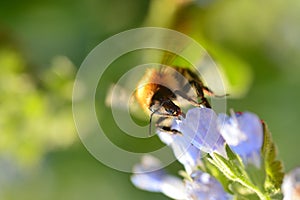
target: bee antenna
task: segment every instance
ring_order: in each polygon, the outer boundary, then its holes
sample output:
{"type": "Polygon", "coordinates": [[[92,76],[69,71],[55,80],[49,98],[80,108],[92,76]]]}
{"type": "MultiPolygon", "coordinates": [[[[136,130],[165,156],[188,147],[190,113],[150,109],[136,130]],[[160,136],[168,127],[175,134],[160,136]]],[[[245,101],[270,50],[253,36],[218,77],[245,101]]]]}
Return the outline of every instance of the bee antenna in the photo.
{"type": "Polygon", "coordinates": [[[228,96],[230,95],[226,93],[227,94],[221,95],[214,95],[214,97],[221,98],[228,96]]]}
{"type": "Polygon", "coordinates": [[[152,128],[152,118],[155,112],[156,111],[152,112],[150,116],[149,127],[148,136],[151,136],[152,128]]]}
{"type": "Polygon", "coordinates": [[[159,110],[158,109],[154,111],[153,111],[150,116],[149,127],[148,137],[149,136],[151,136],[152,128],[152,119],[154,114],[157,114],[155,113],[159,110]]]}

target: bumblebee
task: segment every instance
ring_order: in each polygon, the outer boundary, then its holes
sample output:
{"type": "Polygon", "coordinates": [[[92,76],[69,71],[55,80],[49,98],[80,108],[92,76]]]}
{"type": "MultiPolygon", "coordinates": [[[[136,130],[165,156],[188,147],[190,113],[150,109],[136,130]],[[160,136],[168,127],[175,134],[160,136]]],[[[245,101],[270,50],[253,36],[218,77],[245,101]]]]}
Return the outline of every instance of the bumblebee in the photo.
{"type": "Polygon", "coordinates": [[[187,103],[194,106],[211,108],[210,104],[204,95],[216,96],[209,88],[204,85],[199,74],[197,72],[187,68],[162,66],[161,67],[148,69],[138,84],[135,94],[136,99],[146,113],[150,114],[150,119],[149,134],[151,134],[151,122],[154,115],[158,115],[158,118],[155,125],[159,130],[173,134],[179,133],[178,131],[171,129],[171,123],[173,118],[180,118],[186,116],[180,106],[187,103]]]}

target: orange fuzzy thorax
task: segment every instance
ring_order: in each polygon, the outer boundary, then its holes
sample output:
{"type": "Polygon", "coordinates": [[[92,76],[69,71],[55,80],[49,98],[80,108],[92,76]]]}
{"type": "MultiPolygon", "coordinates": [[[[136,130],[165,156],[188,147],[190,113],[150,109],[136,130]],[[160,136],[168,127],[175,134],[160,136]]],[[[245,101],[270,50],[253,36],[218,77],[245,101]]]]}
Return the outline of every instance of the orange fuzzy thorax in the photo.
{"type": "Polygon", "coordinates": [[[174,73],[175,69],[169,67],[162,70],[154,69],[148,69],[145,74],[142,78],[140,82],[138,84],[136,92],[136,98],[139,103],[146,112],[149,112],[149,105],[150,107],[152,97],[159,88],[159,85],[162,85],[172,90],[174,90],[178,89],[178,84],[176,80],[175,81],[174,73]]]}

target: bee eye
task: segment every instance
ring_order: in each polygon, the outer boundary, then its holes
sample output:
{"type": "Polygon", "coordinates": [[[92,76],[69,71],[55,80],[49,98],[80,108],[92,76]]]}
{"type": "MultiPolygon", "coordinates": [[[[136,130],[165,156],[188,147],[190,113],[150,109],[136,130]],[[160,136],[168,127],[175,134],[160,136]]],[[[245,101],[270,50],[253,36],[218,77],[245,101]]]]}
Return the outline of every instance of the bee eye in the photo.
{"type": "Polygon", "coordinates": [[[173,116],[177,116],[181,115],[181,111],[179,107],[177,107],[177,108],[173,110],[172,114],[173,116]]]}
{"type": "Polygon", "coordinates": [[[181,110],[179,109],[180,110],[176,110],[174,114],[177,116],[182,115],[183,114],[181,110]]]}

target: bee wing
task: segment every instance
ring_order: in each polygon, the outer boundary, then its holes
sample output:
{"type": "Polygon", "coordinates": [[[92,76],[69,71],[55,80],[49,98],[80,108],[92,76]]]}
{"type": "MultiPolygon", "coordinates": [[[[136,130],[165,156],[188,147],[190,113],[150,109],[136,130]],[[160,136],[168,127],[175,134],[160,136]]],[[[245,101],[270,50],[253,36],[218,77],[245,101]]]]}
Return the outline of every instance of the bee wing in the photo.
{"type": "Polygon", "coordinates": [[[163,42],[165,42],[168,49],[172,50],[172,52],[168,51],[164,51],[162,55],[161,63],[164,65],[171,66],[175,66],[180,67],[187,68],[191,67],[191,63],[189,61],[184,55],[187,48],[190,44],[191,41],[185,39],[180,37],[175,37],[178,35],[172,36],[174,35],[165,38],[167,39],[163,42]]]}
{"type": "MultiPolygon", "coordinates": [[[[189,39],[173,37],[168,37],[166,41],[167,45],[174,51],[172,52],[165,51],[162,57],[162,64],[169,66],[173,66],[185,68],[188,68],[192,70],[201,77],[201,79],[205,85],[213,91],[216,96],[223,96],[226,92],[225,85],[228,85],[226,80],[227,80],[221,68],[217,65],[209,54],[199,43],[195,41],[190,38],[189,39]]],[[[210,91],[206,91],[207,95],[211,95],[210,91]]]]}
{"type": "Polygon", "coordinates": [[[211,96],[226,96],[227,92],[226,86],[228,85],[227,80],[225,74],[222,70],[207,52],[205,50],[205,52],[202,56],[202,58],[197,61],[195,65],[196,70],[197,70],[201,77],[203,82],[204,82],[204,85],[208,86],[209,90],[206,90],[206,93],[211,96]]]}

